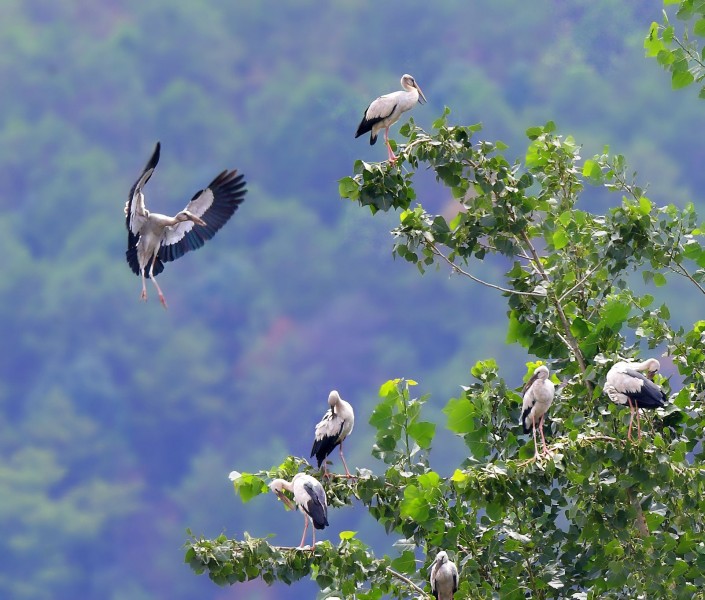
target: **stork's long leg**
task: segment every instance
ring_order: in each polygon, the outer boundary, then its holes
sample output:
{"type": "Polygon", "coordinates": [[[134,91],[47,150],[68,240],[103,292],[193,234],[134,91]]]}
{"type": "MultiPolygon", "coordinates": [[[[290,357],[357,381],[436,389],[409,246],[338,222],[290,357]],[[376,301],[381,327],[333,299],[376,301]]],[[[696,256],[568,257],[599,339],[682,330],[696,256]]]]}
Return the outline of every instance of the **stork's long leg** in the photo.
{"type": "Polygon", "coordinates": [[[303,548],[306,534],[309,523],[309,519],[307,514],[305,512],[304,515],[305,524],[301,541],[299,545],[299,548],[303,548]]]}
{"type": "Polygon", "coordinates": [[[535,456],[538,457],[539,453],[538,445],[537,443],[536,428],[535,415],[532,411],[532,423],[533,435],[535,446],[535,456]]]}
{"type": "Polygon", "coordinates": [[[388,138],[389,127],[388,126],[385,130],[384,138],[388,151],[388,158],[391,163],[395,163],[397,158],[394,153],[390,145],[388,138]]]}
{"type": "Polygon", "coordinates": [[[548,451],[546,443],[544,434],[543,429],[545,414],[541,417],[539,424],[539,430],[540,432],[543,445],[543,452],[546,456],[548,453],[548,451]]]}
{"type": "Polygon", "coordinates": [[[346,475],[349,478],[353,477],[352,476],[345,461],[343,453],[342,441],[339,446],[339,449],[340,457],[345,469],[346,475]]]}
{"type": "Polygon", "coordinates": [[[636,401],[635,404],[636,408],[635,408],[637,419],[638,439],[639,440],[641,440],[640,418],[640,413],[639,408],[640,407],[636,406],[636,401]]]}
{"type": "Polygon", "coordinates": [[[146,283],[145,276],[145,268],[140,268],[142,284],[141,300],[145,301],[146,303],[147,299],[146,283]]]}
{"type": "MultiPolygon", "coordinates": [[[[157,258],[156,252],[151,261],[150,271],[149,275],[155,286],[158,293],[161,304],[167,309],[167,304],[164,295],[161,290],[154,276],[153,272],[155,263],[157,258]]],[[[146,300],[146,293],[145,298],[146,300]]]]}
{"type": "Polygon", "coordinates": [[[630,441],[632,440],[631,433],[633,422],[634,413],[634,409],[630,398],[628,396],[627,399],[630,410],[630,419],[628,431],[628,436],[627,436],[630,441]]]}

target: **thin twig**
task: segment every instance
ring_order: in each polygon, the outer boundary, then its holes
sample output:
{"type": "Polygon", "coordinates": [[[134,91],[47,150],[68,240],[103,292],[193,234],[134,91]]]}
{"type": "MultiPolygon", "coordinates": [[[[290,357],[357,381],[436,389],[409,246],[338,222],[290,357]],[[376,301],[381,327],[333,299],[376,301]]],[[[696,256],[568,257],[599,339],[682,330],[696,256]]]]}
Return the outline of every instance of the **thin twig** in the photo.
{"type": "Polygon", "coordinates": [[[417,592],[421,594],[426,598],[430,598],[433,597],[428,594],[421,588],[408,578],[400,573],[394,570],[390,567],[386,567],[386,569],[393,577],[397,578],[402,581],[408,585],[417,592]]]}
{"type": "Polygon", "coordinates": [[[692,276],[683,265],[676,263],[680,270],[680,272],[670,265],[669,264],[669,268],[674,272],[678,274],[682,275],[686,277],[699,289],[701,293],[705,294],[705,290],[692,276]]]}
{"type": "Polygon", "coordinates": [[[508,289],[482,280],[464,270],[452,261],[439,250],[436,245],[430,242],[425,242],[428,246],[435,254],[441,258],[456,272],[480,284],[505,293],[511,294],[531,296],[545,297],[545,294],[508,289]]]}

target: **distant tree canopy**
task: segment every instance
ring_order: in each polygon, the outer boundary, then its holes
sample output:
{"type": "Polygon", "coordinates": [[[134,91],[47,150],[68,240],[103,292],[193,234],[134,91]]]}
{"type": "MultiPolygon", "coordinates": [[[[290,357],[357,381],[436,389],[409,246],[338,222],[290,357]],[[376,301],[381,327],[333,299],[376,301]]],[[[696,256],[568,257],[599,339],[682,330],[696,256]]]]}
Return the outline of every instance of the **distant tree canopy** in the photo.
{"type": "MultiPolygon", "coordinates": [[[[456,598],[588,598],[603,596],[690,598],[700,588],[705,559],[705,534],[702,529],[703,500],[702,395],[705,390],[702,343],[705,320],[686,328],[672,326],[670,308],[655,297],[675,277],[686,281],[695,303],[705,294],[705,247],[693,205],[657,207],[633,178],[623,157],[608,152],[582,160],[576,140],[558,135],[552,123],[528,129],[529,143],[522,162],[508,162],[503,144],[478,139],[480,126],[451,126],[447,109],[430,134],[410,123],[401,128],[400,164],[355,162],[355,175],[340,180],[340,194],[375,212],[399,209],[399,224],[394,230],[394,253],[423,271],[434,266],[467,278],[469,285],[492,286],[507,303],[507,338],[549,364],[562,389],[550,412],[550,456],[538,458],[517,425],[521,401],[491,358],[476,364],[462,394],[446,403],[447,428],[465,440],[468,458],[437,473],[428,465],[436,427],[422,417],[423,398],[410,397],[412,381],[397,379],[382,385],[381,400],[368,420],[378,433],[372,454],[388,466],[380,475],[361,468],[357,479],[336,478],[324,482],[333,521],[343,505],[360,502],[387,532],[397,534],[398,557],[380,556],[353,532],[344,532],[339,543],[321,542],[312,552],[270,545],[266,539],[192,539],[186,557],[197,572],[207,570],[214,581],[223,585],[261,576],[267,582],[315,578],[323,595],[365,598],[429,596],[426,571],[439,548],[449,552],[460,568],[461,585],[456,598]],[[637,443],[624,440],[628,413],[611,403],[602,390],[608,367],[618,359],[654,352],[657,348],[670,357],[683,377],[682,388],[670,391],[668,380],[660,379],[672,401],[648,421],[647,434],[637,443]],[[453,202],[440,214],[428,214],[415,188],[416,173],[431,168],[453,202]],[[481,281],[472,271],[490,255],[503,255],[511,266],[500,281],[481,281]],[[613,197],[614,205],[602,215],[577,206],[588,185],[613,197]],[[417,549],[421,549],[423,568],[417,564],[417,549]]],[[[304,460],[292,457],[268,471],[241,475],[234,485],[245,502],[266,491],[268,479],[310,469],[304,460]]],[[[528,378],[537,363],[527,363],[528,378]]]]}

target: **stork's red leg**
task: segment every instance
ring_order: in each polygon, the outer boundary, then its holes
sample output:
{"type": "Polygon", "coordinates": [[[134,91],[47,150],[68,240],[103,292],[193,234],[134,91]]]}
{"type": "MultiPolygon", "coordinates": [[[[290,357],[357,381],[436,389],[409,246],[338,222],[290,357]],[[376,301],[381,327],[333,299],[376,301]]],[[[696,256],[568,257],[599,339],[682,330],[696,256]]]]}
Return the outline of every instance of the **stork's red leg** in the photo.
{"type": "Polygon", "coordinates": [[[385,133],[384,137],[385,141],[388,151],[388,157],[389,161],[393,164],[396,162],[397,158],[394,153],[390,145],[388,138],[389,127],[388,127],[386,128],[385,129],[385,133]]]}
{"type": "Polygon", "coordinates": [[[635,409],[637,418],[638,438],[639,442],[641,439],[640,418],[639,406],[636,406],[636,401],[635,404],[636,408],[635,409]]]}
{"type": "Polygon", "coordinates": [[[541,417],[539,424],[539,430],[540,432],[543,445],[543,452],[546,456],[548,453],[548,451],[546,443],[544,434],[543,429],[545,414],[541,417]]]}
{"type": "Polygon", "coordinates": [[[349,478],[353,477],[352,476],[345,461],[343,453],[342,442],[341,442],[339,446],[340,457],[345,469],[346,475],[349,478]]]}
{"type": "Polygon", "coordinates": [[[304,515],[305,524],[303,532],[301,541],[299,545],[299,548],[303,548],[307,529],[308,528],[309,520],[308,516],[305,512],[304,515]]]}
{"type": "MultiPolygon", "coordinates": [[[[167,309],[167,304],[164,295],[161,290],[155,278],[153,273],[154,267],[156,260],[156,254],[151,261],[150,271],[150,275],[149,273],[150,278],[153,282],[157,290],[161,304],[167,309]]],[[[146,294],[145,297],[146,300],[146,294]]]]}
{"type": "Polygon", "coordinates": [[[537,456],[537,458],[539,454],[538,443],[537,445],[536,427],[535,416],[533,412],[532,413],[532,423],[533,435],[535,446],[535,456],[537,456]]]}
{"type": "Polygon", "coordinates": [[[634,409],[630,398],[628,396],[627,399],[630,410],[630,419],[628,431],[628,436],[627,436],[630,441],[632,440],[631,433],[633,422],[634,413],[634,409]]]}
{"type": "Polygon", "coordinates": [[[147,300],[146,282],[145,277],[145,271],[146,270],[142,269],[141,270],[142,290],[140,299],[146,302],[147,300]]]}

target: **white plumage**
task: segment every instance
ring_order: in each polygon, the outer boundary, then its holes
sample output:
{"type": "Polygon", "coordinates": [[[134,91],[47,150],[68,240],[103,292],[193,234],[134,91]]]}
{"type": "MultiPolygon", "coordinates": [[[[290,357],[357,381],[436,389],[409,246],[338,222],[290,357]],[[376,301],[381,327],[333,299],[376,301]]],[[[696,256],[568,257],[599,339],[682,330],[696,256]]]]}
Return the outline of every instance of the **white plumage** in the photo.
{"type": "Polygon", "coordinates": [[[621,361],[614,364],[607,374],[604,390],[612,401],[620,405],[628,405],[630,409],[630,419],[628,431],[628,439],[632,440],[631,433],[635,412],[637,417],[638,436],[640,440],[641,435],[639,409],[655,409],[666,405],[668,398],[658,385],[651,380],[660,369],[660,362],[654,358],[650,358],[642,362],[621,361]],[[641,374],[645,371],[646,375],[641,374]]]}
{"type": "Polygon", "coordinates": [[[447,553],[444,551],[439,551],[434,562],[431,567],[430,574],[430,580],[432,595],[438,600],[452,600],[454,594],[458,589],[458,572],[455,564],[449,560],[447,553]]]}
{"type": "Polygon", "coordinates": [[[164,268],[164,263],[178,259],[188,251],[198,249],[224,225],[243,201],[246,193],[243,175],[237,175],[237,170],[224,171],[213,180],[207,188],[196,193],[186,207],[173,217],[147,211],[143,191],[158,163],[160,155],[160,143],[158,142],[150,159],[137,182],[132,187],[125,208],[128,243],[126,259],[133,272],[142,277],[142,289],[141,298],[146,301],[147,297],[145,278],[147,271],[157,290],[162,305],[167,308],[165,298],[155,278],[164,268]]]}
{"type": "MultiPolygon", "coordinates": [[[[340,456],[344,466],[347,477],[352,477],[349,471],[343,455],[343,442],[353,429],[354,423],[354,412],[352,406],[346,401],[342,399],[337,391],[333,390],[329,395],[328,401],[329,409],[315,428],[314,442],[310,453],[312,458],[315,454],[319,469],[326,458],[333,451],[336,446],[340,446],[340,456]]],[[[326,472],[326,467],[324,463],[324,475],[326,472]]]]}
{"type": "Polygon", "coordinates": [[[549,378],[549,369],[544,365],[539,365],[532,376],[522,389],[523,395],[521,422],[525,434],[533,430],[536,456],[539,454],[536,434],[537,422],[542,441],[544,454],[548,452],[543,431],[543,426],[545,415],[552,403],[555,393],[555,386],[549,378]]]}
{"type": "Polygon", "coordinates": [[[370,131],[370,145],[375,145],[379,131],[384,130],[384,137],[390,162],[394,163],[396,158],[389,143],[388,136],[389,129],[400,117],[403,113],[413,108],[416,103],[426,103],[426,98],[411,74],[404,74],[401,79],[402,90],[380,96],[371,103],[366,110],[356,132],[356,138],[370,131]]]}
{"type": "Polygon", "coordinates": [[[303,547],[306,533],[310,519],[313,524],[312,533],[312,549],[315,545],[315,529],[323,529],[329,525],[327,518],[327,503],[324,489],[316,479],[304,473],[299,473],[289,482],[283,479],[274,479],[269,486],[279,499],[283,501],[289,508],[294,509],[290,499],[283,494],[284,490],[293,494],[295,503],[299,510],[304,513],[305,524],[301,541],[299,547],[303,547]]]}

